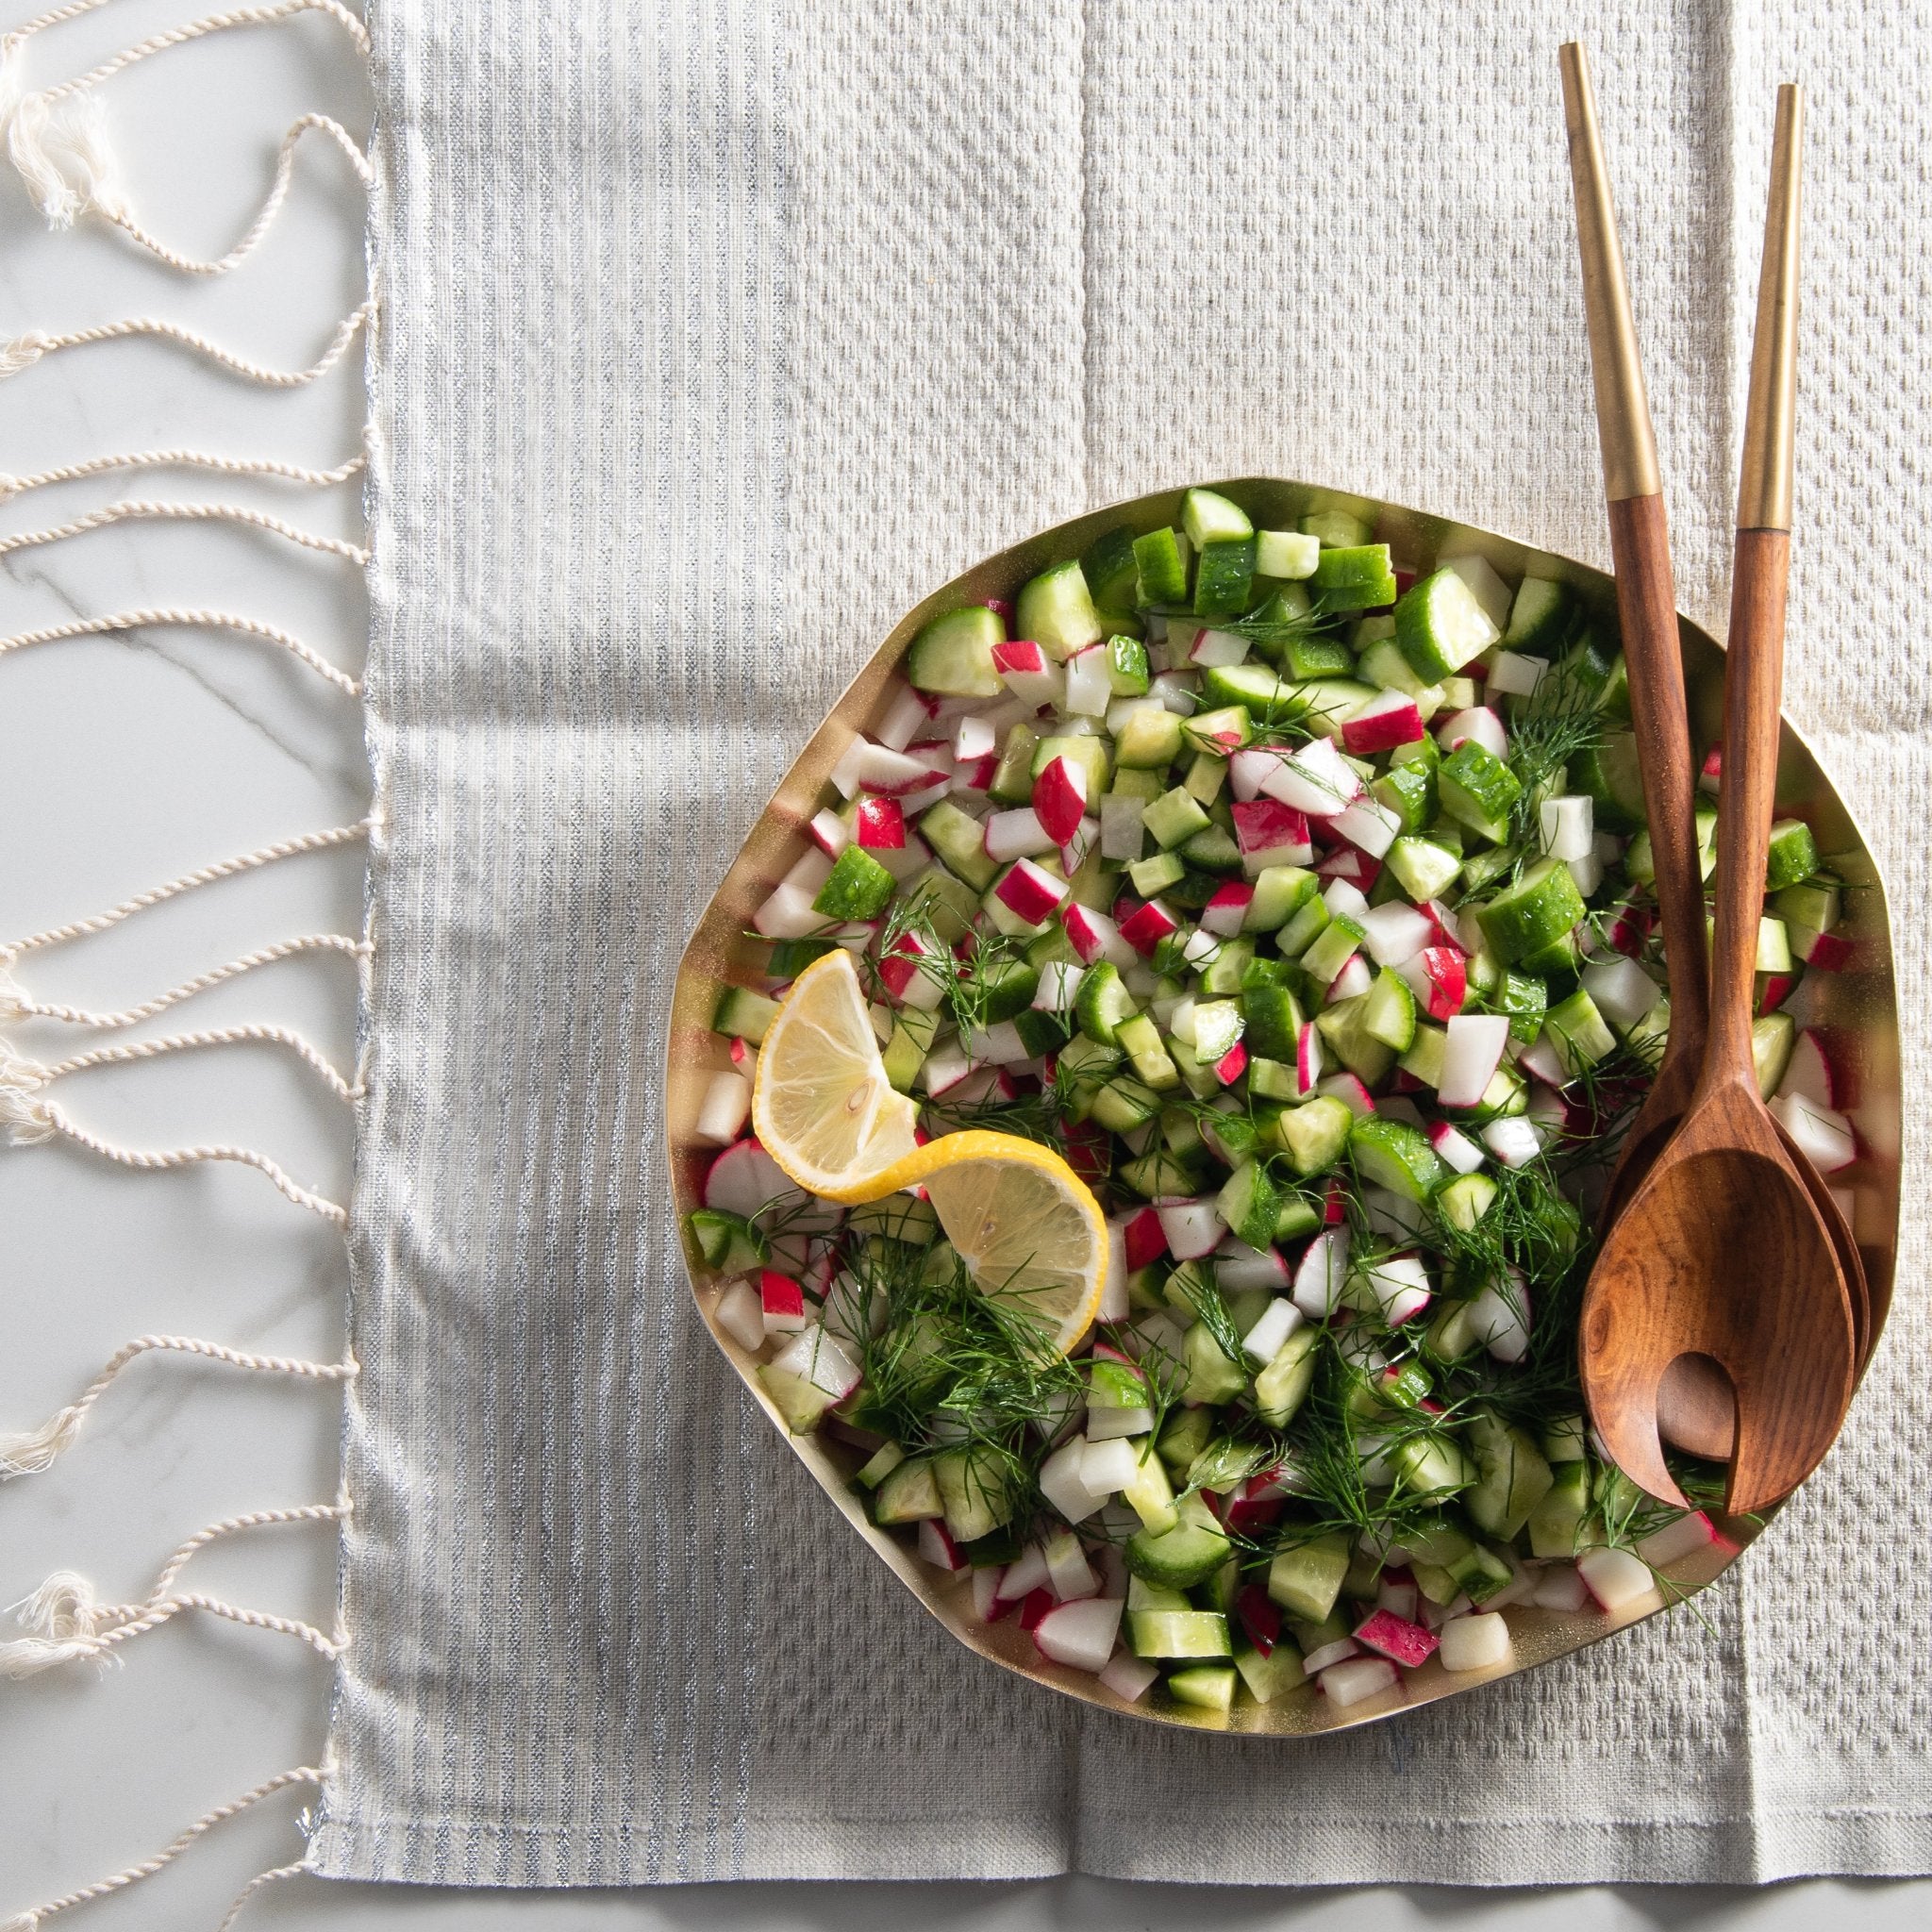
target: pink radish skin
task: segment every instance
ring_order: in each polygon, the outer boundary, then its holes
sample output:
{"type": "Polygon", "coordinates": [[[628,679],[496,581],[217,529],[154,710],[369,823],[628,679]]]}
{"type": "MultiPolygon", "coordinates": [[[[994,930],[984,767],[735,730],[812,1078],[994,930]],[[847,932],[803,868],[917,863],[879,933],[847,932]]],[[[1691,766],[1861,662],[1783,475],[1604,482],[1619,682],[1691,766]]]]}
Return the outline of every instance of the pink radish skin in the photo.
{"type": "Polygon", "coordinates": [[[1423,737],[1424,728],[1416,700],[1400,691],[1389,690],[1342,724],[1341,736],[1344,749],[1354,756],[1364,757],[1419,741],[1423,737]]]}
{"type": "Polygon", "coordinates": [[[1224,938],[1236,937],[1241,931],[1254,896],[1252,886],[1231,882],[1217,889],[1201,914],[1201,926],[1206,930],[1224,938]]]}
{"type": "Polygon", "coordinates": [[[920,1524],[917,1541],[918,1552],[924,1559],[938,1568],[955,1574],[966,1568],[968,1562],[941,1523],[935,1519],[924,1519],[920,1524]]]}
{"type": "Polygon", "coordinates": [[[882,797],[867,797],[860,802],[856,813],[855,833],[859,847],[870,851],[904,848],[908,840],[903,808],[896,799],[882,797]]]}
{"type": "Polygon", "coordinates": [[[1142,958],[1151,958],[1162,941],[1173,936],[1179,928],[1179,922],[1158,899],[1143,905],[1119,925],[1120,936],[1142,958]]]}
{"type": "Polygon", "coordinates": [[[1108,915],[1069,901],[1061,909],[1061,923],[1070,943],[1084,966],[1105,958],[1124,970],[1139,958],[1133,946],[1122,938],[1119,926],[1108,915]]]}
{"type": "Polygon", "coordinates": [[[1167,1234],[1157,1209],[1149,1208],[1140,1210],[1127,1221],[1124,1232],[1125,1263],[1129,1271],[1137,1271],[1158,1259],[1168,1249],[1167,1234]]]}
{"type": "Polygon", "coordinates": [[[1077,831],[1085,812],[1088,791],[1086,767],[1074,764],[1062,756],[1050,760],[1034,783],[1031,808],[1055,845],[1065,845],[1077,831]]]}
{"type": "Polygon", "coordinates": [[[1034,1627],[1033,1638],[1041,1654],[1052,1661],[1098,1675],[1107,1667],[1117,1638],[1124,1606],[1119,1599],[1090,1597],[1064,1604],[1047,1612],[1034,1627]]]}
{"type": "Polygon", "coordinates": [[[1420,1624],[1387,1608],[1378,1608],[1355,1629],[1354,1638],[1362,1646],[1406,1668],[1416,1668],[1432,1657],[1439,1647],[1439,1639],[1420,1624]]]}
{"type": "Polygon", "coordinates": [[[1231,806],[1237,842],[1242,856],[1244,870],[1251,879],[1268,865],[1304,865],[1312,856],[1307,814],[1272,799],[1258,798],[1231,806]]]}
{"type": "Polygon", "coordinates": [[[1440,1158],[1458,1174],[1474,1173],[1483,1165],[1485,1157],[1482,1148],[1448,1122],[1438,1121],[1430,1124],[1426,1131],[1430,1144],[1440,1158]]]}
{"type": "Polygon", "coordinates": [[[1017,918],[1036,925],[1044,922],[1057,910],[1069,890],[1066,882],[1052,875],[1026,858],[1020,858],[995,887],[995,895],[1017,918]]]}

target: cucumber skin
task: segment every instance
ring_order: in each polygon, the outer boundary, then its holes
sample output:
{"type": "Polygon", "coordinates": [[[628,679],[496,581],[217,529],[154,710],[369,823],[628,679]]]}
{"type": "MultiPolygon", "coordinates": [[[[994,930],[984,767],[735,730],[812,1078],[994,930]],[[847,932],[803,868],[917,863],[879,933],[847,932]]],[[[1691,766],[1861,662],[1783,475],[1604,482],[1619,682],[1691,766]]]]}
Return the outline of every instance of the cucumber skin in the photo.
{"type": "Polygon", "coordinates": [[[968,606],[940,614],[921,628],[908,650],[905,662],[907,678],[916,689],[939,695],[989,698],[998,696],[1005,687],[991,657],[994,646],[1006,641],[1005,627],[997,614],[986,606],[968,606]]]}
{"type": "Polygon", "coordinates": [[[1150,605],[1174,605],[1186,602],[1188,595],[1188,559],[1182,536],[1172,528],[1161,528],[1134,539],[1133,549],[1142,597],[1150,605]]]}
{"type": "Polygon", "coordinates": [[[1070,559],[1038,575],[1022,589],[1016,605],[1015,625],[1019,635],[1040,643],[1048,653],[1063,662],[1072,653],[1102,639],[1104,628],[1078,562],[1070,559]]]}
{"type": "Polygon", "coordinates": [[[1256,551],[1255,538],[1249,537],[1208,541],[1202,549],[1197,566],[1193,608],[1195,616],[1211,619],[1238,616],[1246,606],[1252,588],[1256,551]]]}

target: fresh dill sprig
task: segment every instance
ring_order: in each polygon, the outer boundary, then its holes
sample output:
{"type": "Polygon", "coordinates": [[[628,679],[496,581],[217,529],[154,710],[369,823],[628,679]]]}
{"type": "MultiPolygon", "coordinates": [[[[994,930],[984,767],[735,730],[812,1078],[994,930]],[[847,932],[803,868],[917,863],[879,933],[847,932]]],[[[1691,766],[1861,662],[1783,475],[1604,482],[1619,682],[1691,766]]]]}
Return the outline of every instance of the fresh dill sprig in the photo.
{"type": "Polygon", "coordinates": [[[1510,724],[1507,766],[1523,789],[1510,816],[1510,841],[1531,848],[1541,844],[1540,810],[1553,782],[1560,778],[1573,759],[1603,743],[1605,729],[1595,692],[1581,681],[1551,671],[1539,683],[1538,690],[1518,710],[1510,724]]]}

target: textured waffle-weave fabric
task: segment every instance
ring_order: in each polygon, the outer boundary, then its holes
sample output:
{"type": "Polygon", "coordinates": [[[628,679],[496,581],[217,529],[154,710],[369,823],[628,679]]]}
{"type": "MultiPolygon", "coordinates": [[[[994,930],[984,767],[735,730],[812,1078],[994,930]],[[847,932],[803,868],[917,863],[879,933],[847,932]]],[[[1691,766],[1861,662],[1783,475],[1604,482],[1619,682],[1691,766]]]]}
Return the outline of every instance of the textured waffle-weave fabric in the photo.
{"type": "MultiPolygon", "coordinates": [[[[526,1886],[797,1876],[1016,1876],[1074,1870],[1180,1881],[1727,1881],[1932,1871],[1932,1650],[1902,1631],[1899,1572],[1932,1542],[1932,1502],[1913,1465],[1932,1432],[1924,1209],[1908,1203],[1893,1318],[1846,1435],[1824,1471],[1705,1603],[1529,1675],[1341,1739],[1295,1744],[1170,1735],[1077,1708],[967,1655],[874,1563],[754,1411],[691,1311],[661,1167],[658,1080],[667,992],[686,932],[782,769],[902,608],[983,554],[1096,504],[1204,475],[1281,474],[1394,498],[1602,563],[1607,556],[1549,11],[1522,0],[1373,9],[1210,0],[685,0],[590,9],[545,0],[385,0],[374,9],[382,186],[375,201],[371,737],[381,810],[370,1107],[354,1211],[356,1384],[347,1424],[347,1621],[316,1868],[341,1877],[526,1886]]],[[[1927,458],[1927,24],[1914,8],[1579,5],[1563,23],[1592,47],[1674,523],[1681,601],[1722,632],[1737,434],[1775,81],[1811,83],[1805,356],[1788,703],[1868,829],[1890,881],[1908,1062],[1907,1169],[1924,1158],[1932,675],[1923,558],[1927,458]]]]}

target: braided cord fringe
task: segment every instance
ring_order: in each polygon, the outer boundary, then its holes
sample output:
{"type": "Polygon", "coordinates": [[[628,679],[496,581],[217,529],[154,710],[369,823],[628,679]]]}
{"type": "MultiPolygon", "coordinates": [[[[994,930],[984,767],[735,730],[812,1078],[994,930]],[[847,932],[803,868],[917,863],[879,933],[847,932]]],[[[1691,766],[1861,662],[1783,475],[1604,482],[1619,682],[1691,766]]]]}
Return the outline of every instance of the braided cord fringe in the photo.
{"type": "Polygon", "coordinates": [[[211,610],[163,608],[134,610],[47,627],[0,640],[0,656],[32,646],[81,637],[163,626],[223,629],[278,646],[352,699],[362,696],[362,684],[287,631],[254,619],[211,610]]]}
{"type": "Polygon", "coordinates": [[[373,312],[373,304],[366,301],[340,323],[320,358],[307,369],[293,372],[274,370],[241,357],[201,334],[179,325],[151,317],[140,317],[57,335],[32,330],[0,346],[0,379],[19,373],[51,353],[84,345],[142,336],[170,340],[195,351],[237,375],[267,387],[288,389],[305,386],[324,375],[341,360],[357,333],[373,312]]]}
{"type": "Polygon", "coordinates": [[[321,1787],[325,1774],[320,1767],[304,1766],[290,1770],[265,1781],[236,1800],[209,1811],[187,1828],[159,1854],[113,1875],[16,1915],[0,1927],[0,1932],[36,1932],[45,1920],[59,1912],[120,1891],[164,1870],[209,1830],[270,1796],[295,1786],[321,1787]]]}
{"type": "Polygon", "coordinates": [[[133,1339],[114,1354],[78,1397],[34,1430],[0,1435],[0,1481],[46,1470],[75,1440],[90,1410],[129,1364],[149,1353],[170,1352],[250,1371],[329,1383],[350,1380],[359,1372],[356,1362],[320,1363],[300,1358],[251,1354],[195,1338],[168,1335],[144,1335],[133,1339]]]}

